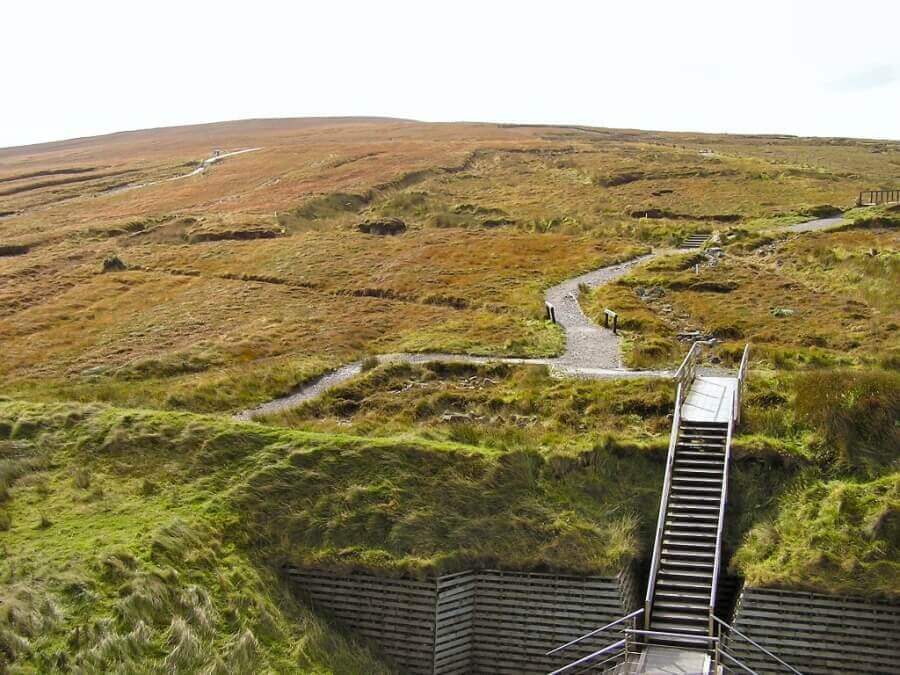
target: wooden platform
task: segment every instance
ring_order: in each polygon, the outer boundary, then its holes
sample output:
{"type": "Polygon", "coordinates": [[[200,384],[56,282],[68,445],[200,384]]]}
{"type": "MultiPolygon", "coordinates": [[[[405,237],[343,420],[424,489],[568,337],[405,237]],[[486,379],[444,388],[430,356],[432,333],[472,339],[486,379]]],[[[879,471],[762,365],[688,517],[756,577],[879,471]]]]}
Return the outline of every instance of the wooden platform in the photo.
{"type": "Polygon", "coordinates": [[[738,386],[737,378],[725,377],[702,376],[698,375],[692,384],[682,405],[681,414],[683,420],[697,422],[712,422],[727,423],[733,411],[733,398],[738,386]]]}

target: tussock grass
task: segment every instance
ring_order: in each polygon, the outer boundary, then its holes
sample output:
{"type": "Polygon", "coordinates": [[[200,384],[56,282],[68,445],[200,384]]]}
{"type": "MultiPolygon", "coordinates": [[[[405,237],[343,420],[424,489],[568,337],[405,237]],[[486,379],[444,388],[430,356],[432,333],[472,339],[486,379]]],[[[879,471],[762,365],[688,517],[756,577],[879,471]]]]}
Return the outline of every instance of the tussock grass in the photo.
{"type": "Polygon", "coordinates": [[[670,383],[659,380],[589,381],[552,378],[545,367],[515,367],[503,364],[483,365],[456,363],[431,363],[420,366],[398,364],[386,365],[327,392],[315,400],[267,418],[267,422],[283,426],[329,431],[347,431],[368,435],[379,435],[416,431],[425,436],[499,449],[532,448],[545,452],[583,451],[614,428],[618,437],[643,441],[662,442],[668,433],[673,394],[670,383]]]}
{"type": "Polygon", "coordinates": [[[810,480],[799,484],[781,497],[778,516],[772,521],[753,528],[731,564],[740,570],[749,584],[874,596],[900,597],[897,581],[900,576],[898,543],[900,535],[900,474],[894,473],[868,483],[851,480],[810,480]]]}

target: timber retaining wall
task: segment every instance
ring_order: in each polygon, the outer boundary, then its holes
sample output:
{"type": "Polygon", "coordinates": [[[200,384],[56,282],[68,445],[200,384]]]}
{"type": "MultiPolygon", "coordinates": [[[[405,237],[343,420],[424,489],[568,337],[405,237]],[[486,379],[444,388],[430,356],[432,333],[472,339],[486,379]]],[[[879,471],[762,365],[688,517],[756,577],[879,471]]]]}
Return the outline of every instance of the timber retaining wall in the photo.
{"type": "Polygon", "coordinates": [[[496,571],[470,571],[424,580],[402,580],[359,574],[341,576],[291,568],[285,571],[317,609],[331,616],[347,628],[377,643],[383,652],[408,673],[438,675],[465,673],[545,673],[621,638],[620,634],[606,632],[554,657],[545,657],[545,652],[627,614],[639,606],[637,582],[631,567],[614,577],[584,577],[569,575],[496,571]]]}
{"type": "MultiPolygon", "coordinates": [[[[882,674],[900,674],[900,606],[891,603],[804,592],[751,588],[745,588],[738,599],[733,622],[734,627],[806,675],[826,675],[851,673],[882,674]]],[[[773,662],[735,635],[726,640],[726,650],[758,673],[785,673],[784,668],[773,668],[773,662]]]]}

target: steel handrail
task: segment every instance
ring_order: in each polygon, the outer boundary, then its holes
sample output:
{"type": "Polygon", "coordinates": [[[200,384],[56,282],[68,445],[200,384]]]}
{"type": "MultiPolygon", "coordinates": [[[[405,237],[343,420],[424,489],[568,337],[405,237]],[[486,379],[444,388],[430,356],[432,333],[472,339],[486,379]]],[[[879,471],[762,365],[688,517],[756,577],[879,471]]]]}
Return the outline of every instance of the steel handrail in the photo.
{"type": "MultiPolygon", "coordinates": [[[[658,631],[633,629],[624,629],[625,634],[644,635],[654,637],[668,637],[689,639],[700,642],[708,642],[712,643],[716,642],[719,638],[714,636],[690,634],[691,633],[678,633],[658,631]]],[[[667,645],[658,645],[665,647],[667,645]]]]}
{"type": "Polygon", "coordinates": [[[732,415],[736,424],[740,424],[743,395],[743,389],[747,373],[749,359],[750,343],[747,343],[744,348],[738,372],[736,394],[733,401],[733,408],[732,415]]]}
{"type": "Polygon", "coordinates": [[[554,649],[545,653],[545,656],[550,656],[590,637],[594,636],[630,619],[635,618],[645,611],[641,608],[631,613],[620,618],[600,628],[594,630],[554,649]]]}
{"type": "Polygon", "coordinates": [[[678,382],[676,390],[675,410],[673,416],[672,431],[668,450],[665,474],[660,503],[656,533],[645,601],[645,626],[649,627],[651,611],[651,604],[655,589],[655,585],[661,554],[662,540],[671,484],[674,462],[675,450],[677,443],[681,418],[682,384],[678,382]]]}
{"type": "Polygon", "coordinates": [[[709,633],[713,633],[713,624],[716,596],[721,563],[722,536],[724,523],[727,495],[731,446],[734,424],[734,419],[729,419],[726,438],[722,482],[716,538],[716,545],[709,605],[709,633]]]}
{"type": "Polygon", "coordinates": [[[701,341],[694,341],[689,351],[676,371],[674,375],[675,381],[682,384],[689,385],[694,376],[696,368],[695,362],[704,343],[701,341]]]}
{"type": "Polygon", "coordinates": [[[748,666],[724,650],[719,649],[718,654],[725,657],[729,659],[735,663],[740,667],[752,675],[759,675],[748,666]]]}
{"type": "Polygon", "coordinates": [[[548,675],[559,675],[567,671],[613,650],[619,650],[626,645],[626,641],[623,639],[604,648],[568,664],[559,669],[553,671],[548,675]]]}
{"type": "Polygon", "coordinates": [[[733,627],[717,617],[713,616],[713,620],[723,627],[736,634],[773,659],[796,675],[803,675],[802,673],[787,663],[767,649],[733,627]]]}

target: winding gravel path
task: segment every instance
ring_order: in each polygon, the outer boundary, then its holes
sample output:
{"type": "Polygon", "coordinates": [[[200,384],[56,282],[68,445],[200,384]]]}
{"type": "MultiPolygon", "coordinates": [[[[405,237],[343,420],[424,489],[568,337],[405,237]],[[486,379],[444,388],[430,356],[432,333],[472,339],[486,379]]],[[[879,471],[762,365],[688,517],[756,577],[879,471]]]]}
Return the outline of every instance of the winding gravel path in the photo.
{"type": "MultiPolygon", "coordinates": [[[[610,330],[597,326],[584,314],[578,301],[579,287],[583,284],[591,289],[618,279],[636,265],[672,251],[659,251],[636,258],[627,262],[605,267],[567,280],[546,290],[545,299],[555,307],[557,321],[566,332],[566,347],[562,356],[553,358],[520,358],[437,353],[396,353],[377,356],[379,363],[406,363],[417,364],[433,362],[502,363],[549,366],[555,375],[589,378],[671,377],[672,371],[639,371],[625,369],[622,364],[621,338],[610,330]]],[[[280,412],[317,397],[326,391],[361,374],[363,362],[357,361],[343,366],[303,386],[293,393],[236,414],[234,418],[238,420],[251,420],[258,416],[280,412]]]]}
{"type": "MultiPolygon", "coordinates": [[[[532,358],[496,357],[435,353],[397,353],[377,356],[379,363],[407,363],[418,364],[438,361],[476,363],[500,363],[542,365],[549,366],[555,375],[586,378],[671,377],[673,371],[657,370],[640,371],[623,368],[620,337],[594,323],[583,313],[578,299],[580,285],[595,288],[620,278],[633,267],[658,256],[684,251],[687,249],[671,249],[654,252],[626,262],[605,267],[567,280],[548,289],[545,295],[546,301],[554,305],[557,321],[566,332],[566,347],[562,356],[553,358],[532,358]]],[[[343,366],[303,386],[293,393],[236,414],[234,418],[240,420],[251,420],[258,416],[280,412],[317,397],[326,391],[362,373],[362,361],[357,361],[343,366]]],[[[806,232],[825,230],[844,224],[846,220],[839,216],[813,220],[779,229],[783,231],[806,232]]]]}
{"type": "Polygon", "coordinates": [[[805,232],[825,230],[845,224],[849,221],[841,216],[816,219],[793,225],[782,228],[786,231],[797,232],[805,232]]]}

